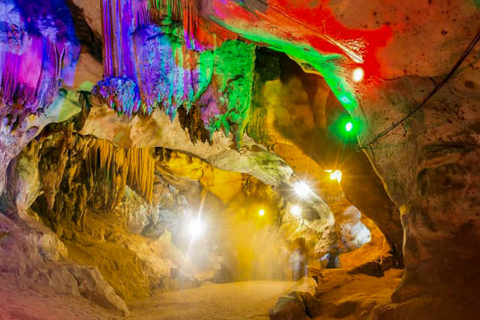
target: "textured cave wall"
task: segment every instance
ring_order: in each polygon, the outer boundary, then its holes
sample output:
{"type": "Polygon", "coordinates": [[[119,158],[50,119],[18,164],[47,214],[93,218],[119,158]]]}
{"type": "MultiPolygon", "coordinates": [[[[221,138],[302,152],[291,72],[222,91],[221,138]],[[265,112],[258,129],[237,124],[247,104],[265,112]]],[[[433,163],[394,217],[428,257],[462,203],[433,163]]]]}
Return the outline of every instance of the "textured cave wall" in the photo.
{"type": "MultiPolygon", "coordinates": [[[[478,262],[478,211],[477,197],[478,129],[478,51],[468,58],[455,76],[416,113],[387,135],[367,148],[367,153],[383,177],[390,195],[400,209],[406,237],[404,249],[406,260],[406,274],[394,297],[399,301],[425,292],[440,292],[449,286],[462,286],[465,293],[477,286],[479,278],[478,270],[474,267],[478,262]],[[466,276],[458,277],[453,274],[466,276]]],[[[429,79],[414,77],[407,77],[391,82],[380,83],[379,90],[372,90],[370,95],[364,95],[370,111],[364,120],[372,124],[360,139],[365,145],[374,139],[376,134],[384,129],[381,119],[398,119],[409,113],[442,78],[429,79]],[[391,107],[385,108],[385,103],[391,107]]]]}
{"type": "Polygon", "coordinates": [[[15,1],[8,0],[1,2],[2,9],[0,13],[0,114],[2,118],[1,129],[2,138],[1,143],[0,190],[3,191],[5,175],[5,170],[9,163],[45,125],[58,120],[63,117],[69,118],[68,112],[75,114],[75,107],[70,110],[61,108],[66,99],[64,95],[58,95],[58,90],[64,85],[69,85],[73,83],[74,71],[80,48],[75,32],[71,15],[68,8],[63,1],[15,1]]]}

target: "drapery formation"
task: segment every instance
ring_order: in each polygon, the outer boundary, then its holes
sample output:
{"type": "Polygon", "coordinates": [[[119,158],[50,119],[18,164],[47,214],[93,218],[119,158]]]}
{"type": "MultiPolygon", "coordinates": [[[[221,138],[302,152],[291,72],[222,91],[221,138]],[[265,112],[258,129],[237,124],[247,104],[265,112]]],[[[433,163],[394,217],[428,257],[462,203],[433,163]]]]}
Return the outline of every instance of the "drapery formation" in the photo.
{"type": "Polygon", "coordinates": [[[68,8],[63,1],[51,0],[42,1],[38,3],[34,1],[18,0],[10,2],[10,8],[0,15],[0,116],[3,120],[3,125],[7,125],[11,128],[27,116],[41,111],[52,103],[63,81],[66,85],[70,85],[73,79],[73,71],[80,52],[79,44],[76,37],[72,19],[68,8]],[[38,21],[35,24],[29,21],[38,21]]]}
{"type": "Polygon", "coordinates": [[[155,161],[150,148],[131,148],[129,149],[117,148],[109,142],[105,140],[94,140],[88,151],[86,161],[87,170],[92,178],[101,176],[105,184],[105,189],[109,190],[110,198],[109,205],[114,206],[119,203],[124,194],[125,188],[128,185],[140,195],[148,202],[152,202],[152,196],[155,166],[155,161]]]}
{"type": "Polygon", "coordinates": [[[182,105],[188,112],[193,104],[198,105],[203,115],[204,124],[210,133],[222,129],[227,133],[234,133],[240,143],[250,105],[255,61],[255,46],[238,41],[226,41],[219,47],[212,51],[197,51],[195,37],[198,20],[198,2],[189,0],[124,0],[102,0],[105,78],[98,83],[92,92],[104,103],[120,114],[131,117],[138,113],[149,114],[157,107],[162,107],[169,116],[174,117],[182,105]],[[183,25],[178,23],[183,20],[183,25]]]}
{"type": "Polygon", "coordinates": [[[187,48],[192,49],[198,48],[198,45],[195,41],[199,17],[198,2],[197,0],[149,0],[150,8],[150,13],[153,21],[159,23],[166,17],[173,21],[183,21],[184,36],[187,48]]]}

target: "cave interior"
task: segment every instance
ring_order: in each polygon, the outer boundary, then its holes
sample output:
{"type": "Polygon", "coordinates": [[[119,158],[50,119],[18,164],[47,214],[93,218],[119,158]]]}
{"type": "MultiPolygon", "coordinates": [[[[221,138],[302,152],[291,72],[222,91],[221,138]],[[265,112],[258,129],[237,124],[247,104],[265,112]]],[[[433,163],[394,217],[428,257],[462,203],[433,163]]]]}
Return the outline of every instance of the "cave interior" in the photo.
{"type": "Polygon", "coordinates": [[[279,320],[331,319],[400,320],[477,319],[480,306],[480,49],[480,0],[97,0],[0,0],[0,309],[0,320],[228,320],[262,319],[279,320]]]}

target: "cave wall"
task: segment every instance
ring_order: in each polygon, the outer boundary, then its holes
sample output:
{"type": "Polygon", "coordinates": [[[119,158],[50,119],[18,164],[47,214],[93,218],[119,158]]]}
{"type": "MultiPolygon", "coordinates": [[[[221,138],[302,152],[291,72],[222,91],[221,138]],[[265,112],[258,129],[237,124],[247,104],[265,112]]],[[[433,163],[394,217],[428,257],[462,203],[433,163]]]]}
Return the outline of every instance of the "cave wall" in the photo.
{"type": "MultiPolygon", "coordinates": [[[[473,266],[478,259],[476,252],[478,243],[476,228],[477,221],[476,204],[477,148],[477,95],[478,77],[476,53],[467,59],[452,79],[420,109],[386,136],[376,141],[366,149],[369,157],[376,165],[392,198],[400,209],[405,236],[406,275],[394,298],[404,300],[427,291],[440,292],[447,286],[462,285],[467,292],[478,280],[478,272],[473,266]],[[452,274],[468,274],[468,278],[452,277],[452,274]]],[[[366,95],[371,111],[365,120],[373,125],[360,137],[366,146],[384,128],[373,124],[381,122],[372,120],[385,118],[400,119],[422,102],[424,98],[443,78],[427,79],[415,77],[409,77],[382,84],[382,93],[372,91],[374,97],[366,95]],[[390,108],[377,107],[373,101],[389,101],[390,108]]]]}

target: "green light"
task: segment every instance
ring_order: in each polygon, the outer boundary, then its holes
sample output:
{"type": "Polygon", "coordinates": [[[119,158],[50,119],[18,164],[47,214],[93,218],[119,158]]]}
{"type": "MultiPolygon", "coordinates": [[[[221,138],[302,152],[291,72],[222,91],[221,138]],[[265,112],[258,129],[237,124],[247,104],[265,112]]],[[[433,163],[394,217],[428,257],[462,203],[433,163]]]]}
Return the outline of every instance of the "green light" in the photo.
{"type": "Polygon", "coordinates": [[[330,126],[329,124],[329,129],[331,132],[345,143],[357,143],[357,136],[361,131],[363,126],[361,121],[359,119],[350,117],[346,112],[337,118],[330,126]]]}

